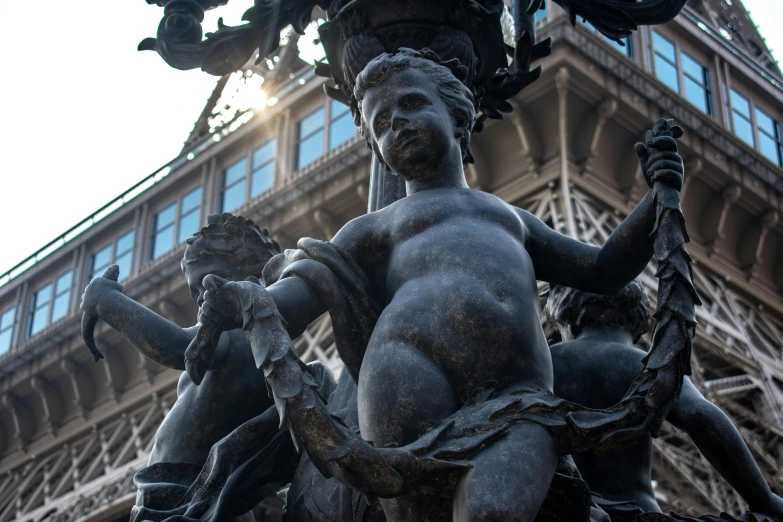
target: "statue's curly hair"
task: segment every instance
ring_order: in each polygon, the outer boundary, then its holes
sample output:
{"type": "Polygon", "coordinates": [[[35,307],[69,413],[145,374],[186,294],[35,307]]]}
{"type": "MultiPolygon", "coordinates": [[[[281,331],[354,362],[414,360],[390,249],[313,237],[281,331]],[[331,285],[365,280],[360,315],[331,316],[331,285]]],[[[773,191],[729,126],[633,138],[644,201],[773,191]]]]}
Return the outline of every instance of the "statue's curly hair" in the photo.
{"type": "Polygon", "coordinates": [[[596,327],[615,327],[625,329],[632,334],[634,343],[638,342],[639,338],[650,330],[651,323],[650,312],[650,302],[640,281],[636,279],[614,295],[599,295],[559,285],[550,285],[548,298],[545,309],[546,318],[553,324],[565,339],[577,337],[585,328],[596,327]]]}
{"type": "Polygon", "coordinates": [[[356,78],[356,84],[353,91],[353,110],[355,123],[364,138],[383,164],[382,157],[372,137],[371,130],[363,118],[362,102],[367,90],[380,84],[395,73],[407,69],[416,69],[425,72],[436,85],[439,94],[460,133],[460,145],[464,164],[474,162],[469,146],[472,130],[476,120],[476,111],[473,94],[462,82],[468,73],[467,68],[459,63],[456,58],[443,62],[436,53],[428,48],[418,51],[408,48],[400,48],[395,54],[385,53],[373,59],[356,78]]]}
{"type": "Polygon", "coordinates": [[[180,266],[184,272],[187,265],[197,261],[201,257],[209,255],[218,255],[228,258],[235,266],[249,275],[261,276],[264,266],[275,255],[282,252],[277,242],[270,237],[267,230],[259,228],[253,221],[240,216],[235,216],[229,213],[209,215],[206,226],[186,240],[187,246],[180,266]]]}

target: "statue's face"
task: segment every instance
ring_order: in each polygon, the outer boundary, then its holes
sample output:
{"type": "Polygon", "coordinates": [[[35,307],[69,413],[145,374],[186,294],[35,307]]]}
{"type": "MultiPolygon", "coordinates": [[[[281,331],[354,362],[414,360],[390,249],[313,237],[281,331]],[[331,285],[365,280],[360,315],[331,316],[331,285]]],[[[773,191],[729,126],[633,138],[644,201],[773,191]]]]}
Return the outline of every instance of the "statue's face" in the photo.
{"type": "Polygon", "coordinates": [[[384,162],[395,172],[408,180],[428,178],[439,174],[445,158],[450,154],[461,154],[456,128],[448,109],[439,96],[435,85],[425,72],[408,68],[395,73],[380,84],[367,90],[362,103],[363,118],[370,131],[384,162]]]}
{"type": "Polygon", "coordinates": [[[191,297],[195,300],[199,307],[203,304],[205,290],[203,286],[203,280],[207,275],[212,274],[220,277],[229,281],[244,281],[248,275],[239,269],[223,256],[214,255],[202,255],[193,263],[185,265],[185,272],[191,297]]]}

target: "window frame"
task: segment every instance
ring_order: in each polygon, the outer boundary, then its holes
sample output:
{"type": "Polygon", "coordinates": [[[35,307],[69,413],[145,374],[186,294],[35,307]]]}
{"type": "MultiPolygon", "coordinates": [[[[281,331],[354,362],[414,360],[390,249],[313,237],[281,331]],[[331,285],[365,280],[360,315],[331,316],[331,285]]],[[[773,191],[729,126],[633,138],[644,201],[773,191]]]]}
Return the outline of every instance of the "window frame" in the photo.
{"type": "Polygon", "coordinates": [[[244,151],[242,155],[238,157],[220,172],[220,193],[218,207],[221,213],[235,211],[250,201],[276,188],[279,176],[278,168],[279,166],[279,143],[276,136],[266,136],[260,143],[244,151]],[[253,177],[256,172],[273,163],[272,182],[271,186],[254,195],[253,192],[253,177]],[[242,179],[244,180],[243,197],[242,203],[238,206],[232,209],[225,208],[225,198],[226,188],[230,189],[239,184],[242,179]],[[231,168],[242,162],[245,163],[245,172],[243,178],[238,179],[227,188],[225,184],[227,172],[231,168]],[[254,157],[255,153],[272,142],[273,144],[273,152],[272,157],[258,166],[254,165],[254,157]]]}
{"type": "Polygon", "coordinates": [[[356,138],[357,132],[357,128],[353,122],[353,118],[350,112],[350,107],[343,104],[337,100],[329,99],[327,106],[326,122],[324,128],[326,136],[325,137],[325,155],[327,155],[352,139],[356,138]],[[331,144],[334,124],[348,115],[353,131],[353,135],[349,138],[334,145],[331,144]],[[335,105],[345,108],[336,116],[332,114],[332,110],[335,105]]]}
{"type": "Polygon", "coordinates": [[[648,28],[647,54],[650,70],[657,80],[669,89],[676,93],[685,101],[695,107],[702,113],[712,118],[716,117],[713,70],[704,64],[701,59],[688,50],[683,50],[678,39],[670,37],[667,33],[656,28],[648,28]],[[660,57],[676,70],[677,90],[674,89],[659,77],[656,62],[656,57],[660,57]],[[686,78],[698,84],[704,91],[706,111],[691,102],[686,95],[686,78]],[[661,52],[657,51],[655,43],[656,34],[672,46],[676,58],[674,63],[661,52]],[[692,74],[686,73],[683,63],[683,55],[702,68],[702,76],[701,83],[694,79],[692,74]]]}
{"type": "Polygon", "coordinates": [[[782,119],[773,115],[773,111],[769,111],[764,107],[759,105],[755,97],[743,88],[738,89],[735,85],[724,81],[723,86],[726,101],[727,125],[732,135],[759,154],[763,158],[779,168],[783,168],[783,129],[781,125],[782,119]],[[747,122],[750,126],[753,143],[749,143],[736,132],[735,115],[747,122]],[[775,142],[777,151],[777,161],[770,158],[761,150],[761,134],[775,142]],[[758,123],[758,113],[761,113],[772,121],[777,136],[771,136],[766,131],[761,129],[758,123]],[[746,101],[749,113],[747,116],[736,111],[732,94],[740,97],[746,101]]]}
{"type": "Polygon", "coordinates": [[[202,214],[202,209],[204,205],[204,192],[201,185],[198,185],[185,193],[179,198],[176,216],[176,223],[175,246],[182,244],[190,237],[198,231],[198,226],[201,222],[202,214]],[[184,239],[180,239],[183,231],[182,228],[182,221],[194,213],[197,213],[197,230],[191,231],[184,239]],[[190,208],[183,212],[183,205],[185,198],[198,191],[199,193],[198,201],[196,206],[190,208]]]}
{"type": "Polygon", "coordinates": [[[293,151],[294,155],[294,173],[301,170],[329,154],[328,141],[328,130],[329,120],[328,107],[329,103],[321,102],[317,107],[309,111],[296,121],[295,136],[293,151]],[[319,132],[323,133],[321,147],[321,154],[306,164],[301,165],[301,147],[302,143],[313,137],[319,132]],[[308,118],[320,111],[323,111],[323,118],[322,125],[304,136],[301,135],[302,129],[302,123],[308,118]]]}
{"type": "Polygon", "coordinates": [[[160,207],[158,211],[152,214],[148,238],[148,247],[149,249],[147,257],[148,261],[153,261],[176,249],[180,245],[185,241],[179,241],[180,228],[182,217],[182,205],[184,198],[188,196],[197,190],[201,190],[201,194],[198,206],[191,210],[187,215],[197,210],[199,213],[199,223],[201,223],[204,204],[204,195],[203,186],[201,184],[191,187],[175,198],[174,201],[160,207]],[[171,246],[165,251],[155,256],[155,240],[159,233],[157,223],[158,215],[174,206],[174,220],[163,228],[172,228],[171,246]]]}
{"type": "Polygon", "coordinates": [[[0,346],[0,356],[11,351],[11,350],[15,345],[15,336],[17,328],[16,328],[18,320],[18,306],[14,304],[4,309],[0,314],[0,337],[2,337],[3,333],[10,330],[8,345],[7,347],[0,346]],[[9,312],[13,312],[13,316],[10,322],[10,325],[4,325],[4,319],[9,312]]]}
{"type": "Polygon", "coordinates": [[[219,207],[221,213],[232,212],[239,208],[247,202],[248,187],[250,174],[250,163],[252,159],[248,157],[247,151],[242,156],[233,161],[226,167],[221,170],[220,193],[219,207]],[[232,209],[225,209],[225,194],[229,188],[230,189],[238,185],[244,179],[243,196],[243,201],[239,206],[232,209]],[[226,181],[228,171],[242,162],[245,162],[244,174],[242,178],[240,178],[233,182],[227,188],[226,181]]]}
{"type": "Polygon", "coordinates": [[[133,264],[136,247],[136,239],[135,228],[130,228],[117,236],[112,240],[96,250],[91,254],[88,262],[86,283],[89,283],[93,278],[102,275],[97,272],[94,264],[96,255],[107,248],[110,248],[109,261],[105,267],[102,266],[99,270],[103,270],[116,263],[117,258],[124,255],[129,252],[131,253],[130,270],[126,273],[121,272],[119,280],[123,280],[130,276],[134,270],[133,264]],[[119,256],[117,252],[118,243],[130,234],[133,234],[130,250],[125,250],[119,256]]]}
{"type": "Polygon", "coordinates": [[[249,171],[247,183],[247,192],[245,202],[247,202],[258,197],[271,190],[275,189],[278,177],[278,141],[276,137],[270,136],[251,149],[249,155],[249,171]],[[253,177],[256,173],[271,164],[272,166],[272,182],[270,186],[254,195],[253,190],[253,177]],[[254,160],[255,154],[271,143],[272,145],[272,156],[260,165],[255,165],[254,160]]]}
{"type": "Polygon", "coordinates": [[[40,286],[30,295],[28,309],[26,330],[26,338],[29,339],[37,335],[56,322],[61,320],[67,317],[71,311],[72,294],[74,283],[74,272],[73,268],[69,268],[40,286]],[[50,287],[46,303],[46,321],[43,327],[34,332],[32,331],[35,324],[35,316],[37,312],[44,308],[38,305],[39,297],[42,291],[48,287],[50,287]],[[54,318],[53,317],[55,303],[58,298],[67,294],[67,302],[64,315],[54,318]],[[60,280],[70,273],[70,283],[65,291],[57,293],[57,285],[60,280]]]}

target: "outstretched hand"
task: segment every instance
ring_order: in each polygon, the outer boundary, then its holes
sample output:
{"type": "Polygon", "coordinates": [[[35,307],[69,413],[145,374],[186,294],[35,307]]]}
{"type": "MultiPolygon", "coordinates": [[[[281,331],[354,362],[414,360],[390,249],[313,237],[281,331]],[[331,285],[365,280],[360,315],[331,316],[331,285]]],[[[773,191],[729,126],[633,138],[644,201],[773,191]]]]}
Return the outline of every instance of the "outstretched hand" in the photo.
{"type": "Polygon", "coordinates": [[[243,285],[251,284],[258,285],[258,280],[242,282],[230,281],[214,275],[207,275],[202,282],[205,291],[204,298],[199,315],[199,322],[203,324],[210,324],[218,327],[223,331],[228,331],[242,326],[242,308],[240,294],[243,285]]]}
{"type": "Polygon", "coordinates": [[[647,184],[652,187],[655,182],[661,182],[679,191],[683,186],[684,167],[682,157],[678,154],[677,139],[683,135],[683,131],[679,126],[673,125],[671,120],[659,119],[654,125],[652,130],[646,131],[645,143],[636,143],[634,147],[640,162],[642,173],[647,184]]]}
{"type": "Polygon", "coordinates": [[[122,285],[117,282],[119,274],[119,265],[112,265],[106,269],[102,276],[93,278],[87,286],[82,296],[81,308],[85,314],[91,317],[98,317],[98,305],[110,294],[114,292],[122,292],[122,285]]]}

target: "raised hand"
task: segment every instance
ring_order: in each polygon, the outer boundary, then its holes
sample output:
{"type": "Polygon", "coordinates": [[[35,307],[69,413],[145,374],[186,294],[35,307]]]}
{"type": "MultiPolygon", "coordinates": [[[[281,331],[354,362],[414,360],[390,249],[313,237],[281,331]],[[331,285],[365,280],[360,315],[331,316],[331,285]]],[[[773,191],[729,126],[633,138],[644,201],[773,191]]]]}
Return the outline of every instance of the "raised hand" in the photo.
{"type": "Polygon", "coordinates": [[[635,150],[639,158],[643,176],[648,185],[652,187],[654,183],[659,181],[679,191],[683,184],[684,169],[682,157],[678,154],[677,143],[676,139],[683,135],[683,131],[679,126],[673,125],[672,120],[660,119],[654,124],[653,129],[646,132],[645,143],[635,143],[635,150]]]}
{"type": "Polygon", "coordinates": [[[91,282],[87,285],[82,296],[81,309],[88,315],[92,317],[98,317],[99,314],[98,309],[100,303],[113,293],[117,292],[122,293],[122,285],[117,282],[119,274],[119,265],[112,265],[106,269],[102,276],[93,278],[91,282]]]}
{"type": "Polygon", "coordinates": [[[119,275],[119,266],[115,264],[106,269],[102,277],[96,277],[88,284],[82,297],[81,307],[84,312],[82,317],[81,326],[82,336],[84,341],[91,353],[95,362],[104,358],[97,346],[94,339],[94,331],[99,318],[99,314],[98,310],[99,304],[109,298],[112,293],[122,293],[122,286],[117,282],[119,275]]]}

